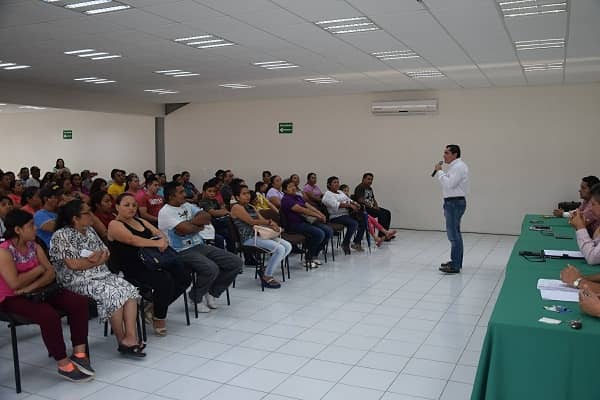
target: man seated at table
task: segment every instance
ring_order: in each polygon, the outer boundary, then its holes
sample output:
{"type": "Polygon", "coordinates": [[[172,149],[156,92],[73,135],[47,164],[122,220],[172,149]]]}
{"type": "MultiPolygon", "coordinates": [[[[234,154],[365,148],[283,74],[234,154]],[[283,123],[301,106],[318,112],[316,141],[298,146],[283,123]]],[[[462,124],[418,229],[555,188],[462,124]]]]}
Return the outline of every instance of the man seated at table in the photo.
{"type": "MultiPolygon", "coordinates": [[[[600,226],[600,217],[596,216],[592,211],[591,202],[591,190],[594,185],[600,183],[600,179],[595,176],[586,176],[581,180],[579,192],[580,197],[583,201],[578,209],[583,215],[587,224],[588,232],[592,235],[600,226]]],[[[573,212],[566,212],[562,209],[554,209],[553,215],[557,217],[571,218],[573,212]]]]}
{"type": "Polygon", "coordinates": [[[600,293],[600,274],[596,274],[585,276],[573,265],[568,264],[567,267],[560,272],[560,279],[569,286],[580,289],[579,296],[579,304],[581,311],[589,315],[600,318],[600,299],[598,293],[600,293]]]}
{"type": "MultiPolygon", "coordinates": [[[[576,229],[576,236],[578,245],[580,250],[584,256],[587,263],[591,265],[600,264],[600,228],[598,228],[590,235],[587,229],[589,225],[583,213],[583,212],[575,209],[569,222],[576,229]]],[[[596,218],[600,218],[600,184],[596,184],[591,191],[591,211],[596,218]]]]}

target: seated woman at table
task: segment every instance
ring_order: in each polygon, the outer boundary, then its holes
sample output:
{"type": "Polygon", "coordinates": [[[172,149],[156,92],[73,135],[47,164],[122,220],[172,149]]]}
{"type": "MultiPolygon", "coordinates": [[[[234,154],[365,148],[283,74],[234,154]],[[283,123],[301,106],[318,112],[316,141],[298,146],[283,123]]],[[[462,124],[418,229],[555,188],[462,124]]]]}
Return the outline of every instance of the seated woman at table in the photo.
{"type": "MultiPolygon", "coordinates": [[[[600,228],[597,228],[591,237],[587,229],[587,222],[583,213],[579,210],[575,210],[572,214],[569,222],[576,230],[577,242],[580,250],[584,256],[587,263],[591,265],[600,264],[600,228]]],[[[600,184],[596,184],[591,191],[591,211],[595,216],[600,217],[600,184]]]]}

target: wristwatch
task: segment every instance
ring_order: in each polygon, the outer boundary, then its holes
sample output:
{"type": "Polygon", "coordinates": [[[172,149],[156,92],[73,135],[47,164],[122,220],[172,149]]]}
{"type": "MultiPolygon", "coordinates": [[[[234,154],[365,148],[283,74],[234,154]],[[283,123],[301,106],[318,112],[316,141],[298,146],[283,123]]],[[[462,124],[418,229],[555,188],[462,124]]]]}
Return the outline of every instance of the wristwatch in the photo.
{"type": "Polygon", "coordinates": [[[577,278],[573,283],[573,287],[578,288],[579,288],[579,286],[583,278],[581,277],[577,278]]]}

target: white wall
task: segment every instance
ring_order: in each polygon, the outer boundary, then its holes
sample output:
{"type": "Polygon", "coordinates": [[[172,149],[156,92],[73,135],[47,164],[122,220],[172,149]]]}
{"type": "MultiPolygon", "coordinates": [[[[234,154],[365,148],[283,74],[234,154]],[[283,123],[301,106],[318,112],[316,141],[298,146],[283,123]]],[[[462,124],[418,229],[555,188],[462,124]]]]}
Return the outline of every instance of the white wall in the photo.
{"type": "Polygon", "coordinates": [[[496,233],[518,233],[525,212],[550,212],[557,201],[576,199],[580,177],[594,173],[600,175],[597,159],[600,146],[600,84],[576,86],[502,88],[411,93],[388,93],[335,97],[297,98],[189,105],[166,117],[166,164],[169,175],[187,168],[192,172],[192,180],[200,184],[218,168],[229,168],[253,185],[263,168],[284,176],[297,171],[303,178],[308,171],[316,171],[322,189],[328,175],[339,175],[342,183],[356,185],[365,170],[375,173],[374,186],[379,203],[393,211],[393,226],[408,228],[443,229],[440,187],[430,176],[433,164],[440,160],[444,145],[451,143],[461,144],[464,158],[471,168],[472,189],[462,230],[496,233]],[[373,116],[370,112],[371,101],[415,98],[439,97],[440,114],[429,116],[373,116]],[[294,134],[279,135],[276,128],[279,122],[294,121],[294,134]]]}
{"type": "Polygon", "coordinates": [[[0,166],[4,171],[11,170],[17,173],[20,167],[38,165],[43,172],[52,169],[57,158],[63,158],[72,172],[79,172],[83,169],[89,169],[98,172],[100,176],[109,177],[111,169],[117,167],[140,174],[146,169],[155,167],[154,118],[149,116],[143,116],[79,111],[53,110],[47,111],[24,112],[0,114],[0,145],[2,149],[0,160],[0,166]],[[67,128],[73,131],[73,140],[63,140],[62,132],[67,128]]]}

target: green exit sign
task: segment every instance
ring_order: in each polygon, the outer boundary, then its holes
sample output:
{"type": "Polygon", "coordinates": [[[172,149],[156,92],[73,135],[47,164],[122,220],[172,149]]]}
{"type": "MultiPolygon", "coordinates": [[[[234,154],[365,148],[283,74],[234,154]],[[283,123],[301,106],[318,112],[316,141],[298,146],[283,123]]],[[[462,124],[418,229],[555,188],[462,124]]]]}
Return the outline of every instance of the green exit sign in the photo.
{"type": "Polygon", "coordinates": [[[293,132],[293,123],[291,122],[280,122],[279,124],[279,128],[278,130],[279,134],[292,134],[293,132]]]}
{"type": "Polygon", "coordinates": [[[72,139],[73,131],[71,130],[63,130],[63,139],[66,140],[70,140],[72,139]]]}

